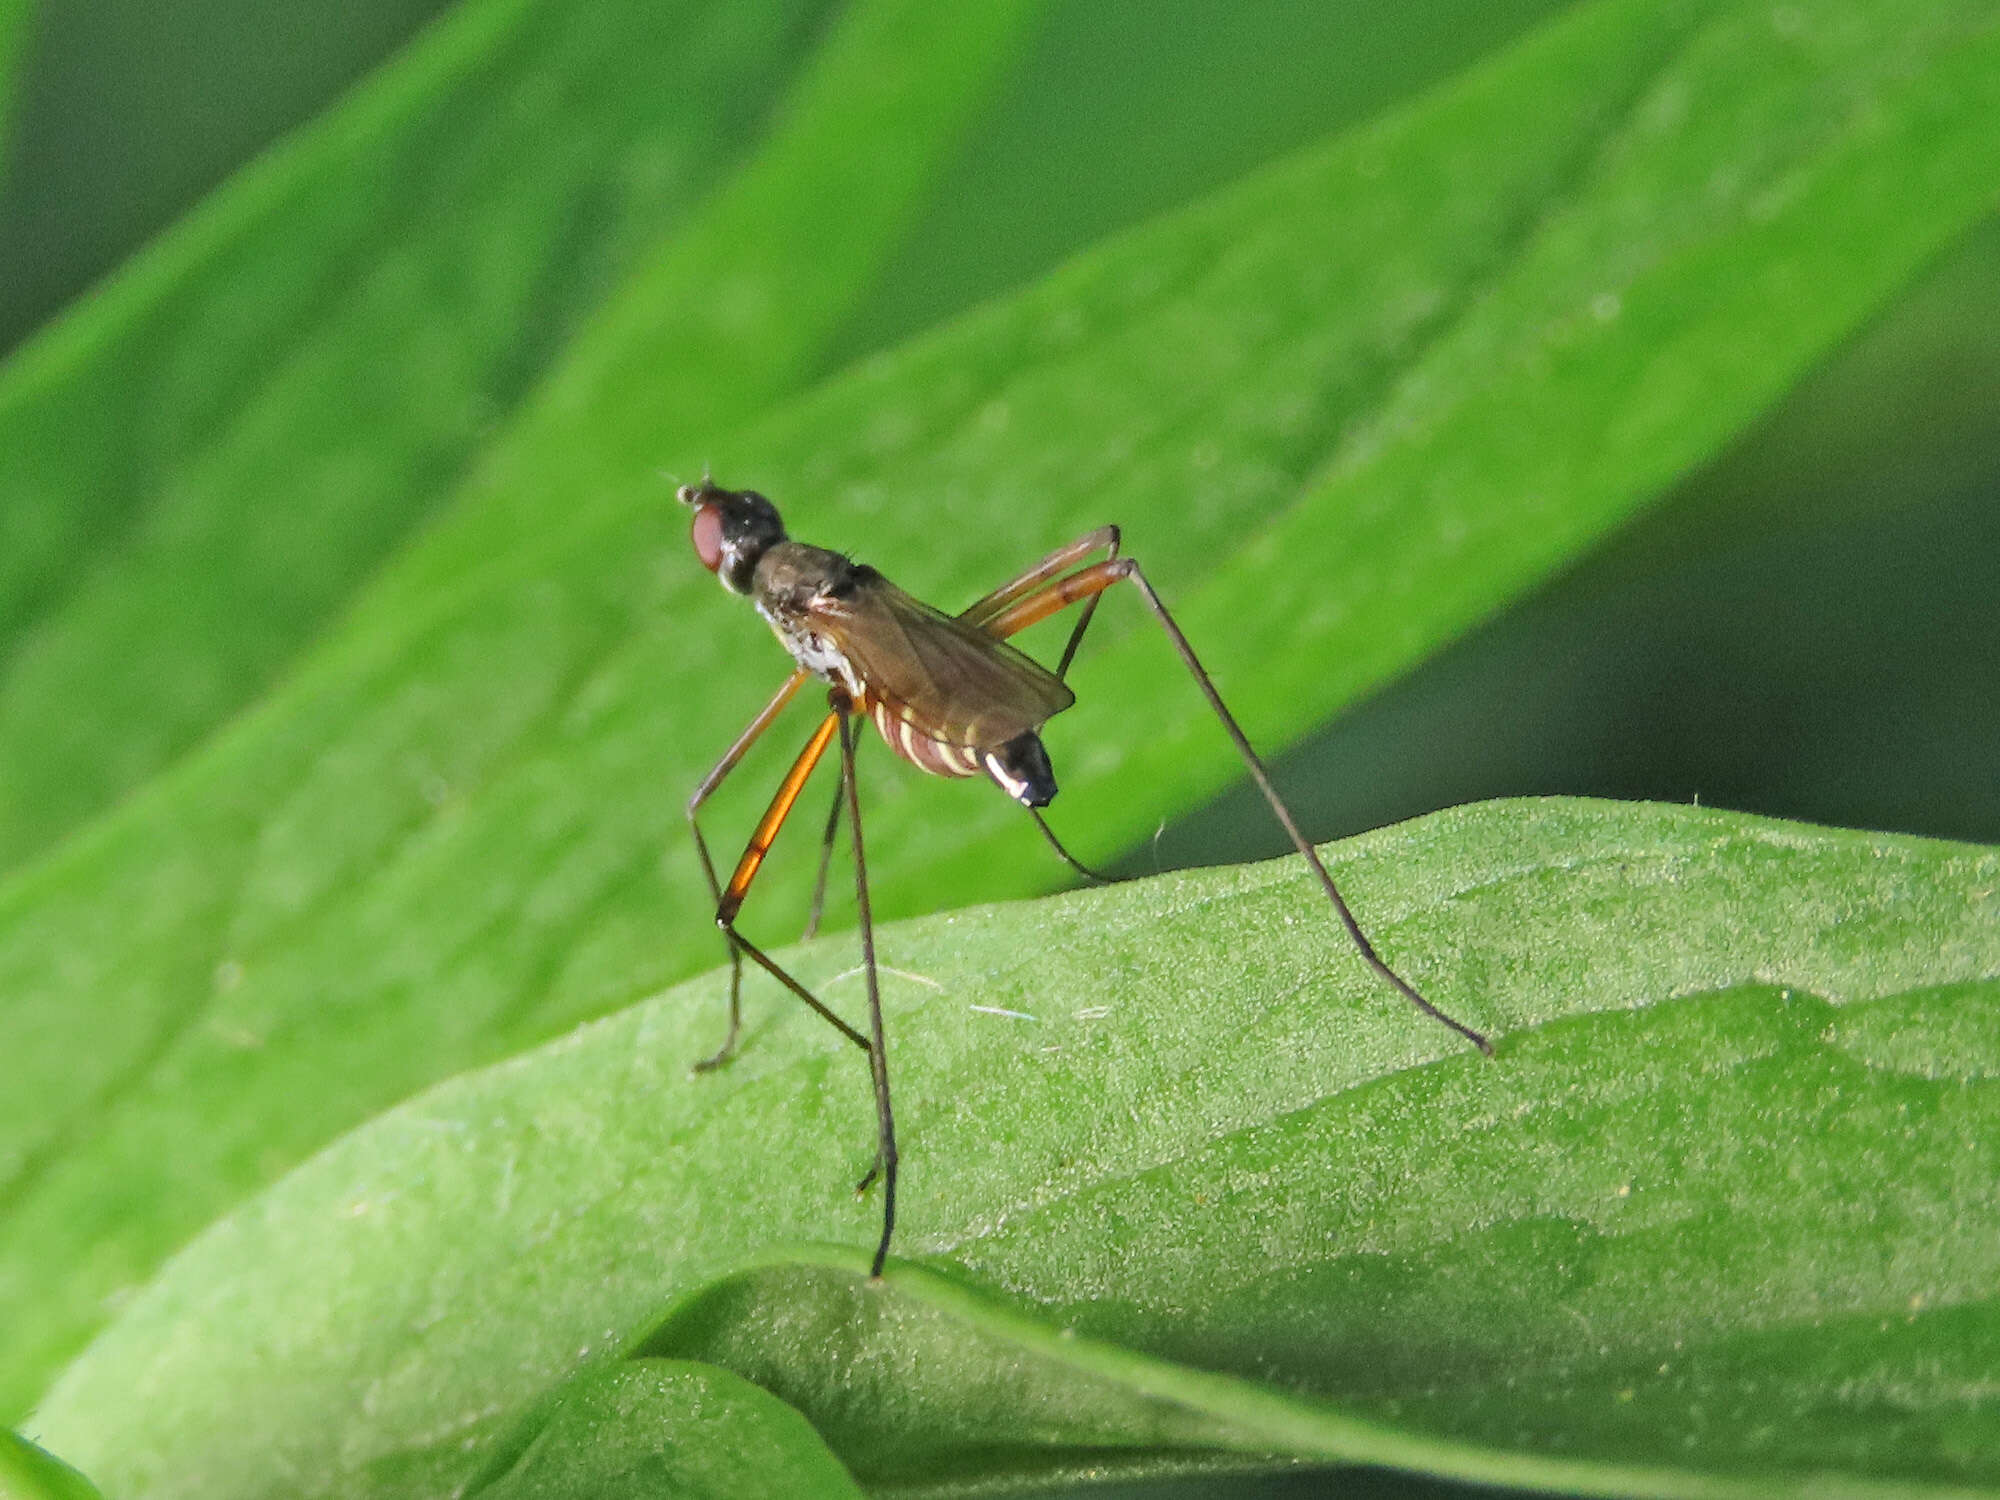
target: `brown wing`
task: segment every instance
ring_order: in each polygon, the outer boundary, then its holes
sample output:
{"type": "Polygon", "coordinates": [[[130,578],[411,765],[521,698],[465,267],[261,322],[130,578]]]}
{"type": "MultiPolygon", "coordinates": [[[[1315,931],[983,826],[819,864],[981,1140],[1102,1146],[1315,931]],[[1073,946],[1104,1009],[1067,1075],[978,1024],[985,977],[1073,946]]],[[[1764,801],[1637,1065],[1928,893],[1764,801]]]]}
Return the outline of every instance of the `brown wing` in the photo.
{"type": "Polygon", "coordinates": [[[1075,702],[1073,694],[1055,675],[1007,643],[917,600],[869,569],[867,577],[835,597],[819,596],[808,609],[812,628],[837,643],[869,692],[927,736],[950,744],[982,749],[996,747],[1040,725],[1075,702]]]}

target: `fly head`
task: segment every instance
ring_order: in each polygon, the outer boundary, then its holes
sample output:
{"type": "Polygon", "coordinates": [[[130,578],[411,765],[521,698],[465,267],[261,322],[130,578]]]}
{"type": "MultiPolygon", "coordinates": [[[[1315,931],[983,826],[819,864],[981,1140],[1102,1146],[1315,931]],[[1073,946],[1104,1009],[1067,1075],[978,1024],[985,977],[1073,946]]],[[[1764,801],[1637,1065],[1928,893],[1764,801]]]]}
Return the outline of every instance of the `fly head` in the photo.
{"type": "Polygon", "coordinates": [[[698,485],[682,485],[677,492],[679,500],[693,510],[691,541],[700,561],[732,592],[748,595],[758,559],[772,546],[786,539],[783,523],[773,503],[755,491],[728,491],[706,478],[698,485]]]}

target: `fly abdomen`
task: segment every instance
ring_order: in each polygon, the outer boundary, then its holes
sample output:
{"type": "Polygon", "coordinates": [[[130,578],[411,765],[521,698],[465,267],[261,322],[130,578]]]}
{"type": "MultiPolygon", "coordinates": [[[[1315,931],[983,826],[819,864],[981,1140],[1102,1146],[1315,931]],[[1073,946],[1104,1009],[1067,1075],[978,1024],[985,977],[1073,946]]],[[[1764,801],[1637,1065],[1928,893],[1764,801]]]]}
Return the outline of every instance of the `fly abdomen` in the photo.
{"type": "Polygon", "coordinates": [[[871,706],[871,716],[884,741],[894,753],[920,770],[943,777],[962,778],[979,774],[982,769],[981,752],[971,747],[950,744],[923,734],[908,717],[880,698],[871,706]]]}
{"type": "Polygon", "coordinates": [[[950,778],[970,777],[984,772],[1012,798],[1033,809],[1049,805],[1058,789],[1052,767],[1037,733],[1029,730],[991,749],[949,743],[924,734],[905,713],[878,697],[867,710],[886,744],[901,758],[924,772],[950,778]]]}

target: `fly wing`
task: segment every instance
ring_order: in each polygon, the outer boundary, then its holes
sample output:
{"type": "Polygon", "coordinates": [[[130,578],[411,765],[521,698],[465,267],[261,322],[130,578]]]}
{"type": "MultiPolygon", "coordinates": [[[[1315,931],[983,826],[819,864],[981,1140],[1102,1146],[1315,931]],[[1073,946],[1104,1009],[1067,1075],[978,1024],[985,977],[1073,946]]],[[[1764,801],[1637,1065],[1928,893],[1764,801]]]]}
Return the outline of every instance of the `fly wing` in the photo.
{"type": "Polygon", "coordinates": [[[911,721],[918,732],[945,743],[980,749],[994,748],[1038,726],[1074,703],[1074,695],[1055,675],[1012,646],[913,597],[869,570],[866,580],[836,595],[816,597],[809,610],[813,628],[835,640],[871,695],[911,721]]]}

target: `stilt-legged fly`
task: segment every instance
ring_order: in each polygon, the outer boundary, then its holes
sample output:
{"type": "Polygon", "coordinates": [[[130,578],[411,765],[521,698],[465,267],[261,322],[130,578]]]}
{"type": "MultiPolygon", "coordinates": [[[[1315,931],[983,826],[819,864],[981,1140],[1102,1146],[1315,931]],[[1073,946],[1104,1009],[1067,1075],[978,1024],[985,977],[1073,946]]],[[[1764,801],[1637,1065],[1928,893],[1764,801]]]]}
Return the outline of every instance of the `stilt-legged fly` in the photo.
{"type": "Polygon", "coordinates": [[[1490,1053],[1487,1038],[1434,1006],[1379,956],[1271,783],[1268,774],[1174,620],[1134,558],[1121,555],[1119,528],[1106,525],[1057,550],[954,617],[898,589],[874,569],[837,553],[790,540],[772,502],[754,491],[727,491],[706,480],[677,492],[693,512],[692,542],[699,559],[732,592],[749,596],[795,662],[792,673],[691,795],[686,809],[732,961],[728,1026],[722,1047],[697,1067],[714,1068],[732,1055],[740,1029],[742,962],[745,954],[863,1051],[869,1059],[878,1118],[877,1162],[859,1186],[882,1182],[883,1224],[871,1271],[880,1276],[894,1229],[898,1167],[854,762],[858,718],[871,718],[890,750],[922,771],[946,777],[986,777],[1027,809],[1058,853],[1085,874],[1040,815],[1058,788],[1038,731],[1075,700],[1063,681],[1101,594],[1120,580],[1131,580],[1175,648],[1289,838],[1313,870],[1336,916],[1366,964],[1426,1014],[1490,1053]],[[816,765],[837,737],[841,747],[842,784],[823,840],[821,878],[843,808],[852,832],[859,925],[869,1014],[864,1036],[737,930],[736,919],[760,866],[816,765]],[[726,884],[719,881],[697,820],[700,808],[810,676],[828,684],[830,708],[782,782],[726,884]],[[1027,627],[1077,603],[1083,609],[1052,672],[1005,642],[1027,627]]]}

